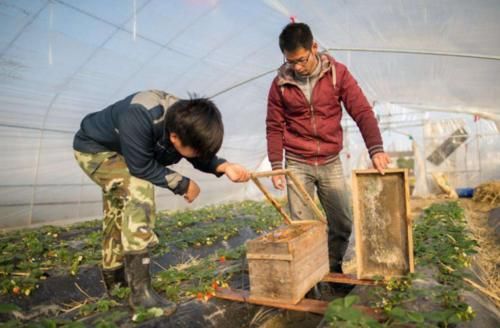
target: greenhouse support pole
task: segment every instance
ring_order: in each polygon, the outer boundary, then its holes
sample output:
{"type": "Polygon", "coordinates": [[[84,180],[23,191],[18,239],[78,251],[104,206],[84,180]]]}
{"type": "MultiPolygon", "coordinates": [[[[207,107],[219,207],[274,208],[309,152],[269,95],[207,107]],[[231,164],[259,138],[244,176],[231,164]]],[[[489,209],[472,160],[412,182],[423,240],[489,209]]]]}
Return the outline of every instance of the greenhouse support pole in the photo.
{"type": "Polygon", "coordinates": [[[482,165],[481,156],[479,139],[481,136],[479,133],[478,122],[480,121],[474,121],[475,125],[476,141],[477,152],[479,169],[479,181],[482,181],[482,165]]]}

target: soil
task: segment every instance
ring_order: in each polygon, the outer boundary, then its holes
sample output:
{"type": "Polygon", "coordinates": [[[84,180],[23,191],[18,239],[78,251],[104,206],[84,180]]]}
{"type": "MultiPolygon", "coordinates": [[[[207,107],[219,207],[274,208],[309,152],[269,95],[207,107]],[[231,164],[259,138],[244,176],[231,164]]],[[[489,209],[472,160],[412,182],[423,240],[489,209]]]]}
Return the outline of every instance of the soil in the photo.
{"type": "MultiPolygon", "coordinates": [[[[121,327],[259,327],[263,328],[284,327],[317,327],[321,324],[322,316],[312,314],[281,310],[249,304],[212,299],[206,302],[191,299],[180,302],[176,313],[168,318],[156,318],[137,325],[131,321],[132,313],[125,303],[113,312],[121,312],[122,318],[114,322],[121,327]]],[[[41,282],[39,287],[29,297],[8,295],[0,296],[0,303],[13,303],[23,308],[19,315],[29,322],[40,317],[71,319],[77,318],[78,306],[89,300],[103,297],[105,293],[98,266],[88,266],[81,268],[76,277],[49,271],[47,279],[41,282]],[[68,311],[72,305],[76,308],[68,311]]],[[[500,253],[494,230],[488,226],[488,214],[491,209],[467,199],[459,199],[460,204],[466,211],[472,233],[480,237],[480,247],[485,247],[477,253],[475,264],[477,281],[498,296],[499,286],[498,260],[500,253]]],[[[208,247],[181,249],[173,249],[168,253],[153,260],[160,265],[153,265],[153,272],[181,263],[192,257],[206,257],[221,248],[234,248],[257,236],[253,229],[241,229],[238,235],[226,241],[218,242],[208,247]]],[[[498,316],[498,307],[489,308],[491,301],[473,322],[460,327],[475,327],[480,322],[482,328],[500,326],[500,316],[498,316]]],[[[434,203],[444,201],[442,198],[423,199],[415,198],[410,201],[412,218],[416,220],[425,208],[434,203]]],[[[319,286],[316,298],[330,300],[343,295],[337,294],[329,286],[324,284],[319,286]]],[[[245,271],[230,280],[230,286],[234,288],[249,289],[248,276],[245,271]]],[[[78,320],[88,327],[95,327],[98,322],[109,317],[110,313],[99,313],[78,320]]],[[[356,271],[351,261],[345,261],[343,268],[346,273],[356,271]]],[[[488,299],[479,291],[475,290],[473,295],[480,296],[478,303],[488,303],[488,299]]],[[[6,314],[0,314],[0,323],[10,319],[6,314]]],[[[353,255],[353,244],[347,252],[353,255]]],[[[273,236],[277,238],[287,238],[291,236],[273,236]]]]}

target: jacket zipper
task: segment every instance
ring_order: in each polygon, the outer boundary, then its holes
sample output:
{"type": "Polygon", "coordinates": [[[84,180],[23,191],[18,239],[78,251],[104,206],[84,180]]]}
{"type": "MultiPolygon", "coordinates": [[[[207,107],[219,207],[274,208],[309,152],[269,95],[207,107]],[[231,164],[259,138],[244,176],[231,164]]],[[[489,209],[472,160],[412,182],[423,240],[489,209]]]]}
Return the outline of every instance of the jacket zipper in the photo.
{"type": "MultiPolygon", "coordinates": [[[[314,108],[310,100],[307,99],[307,96],[306,100],[309,105],[311,113],[311,118],[313,129],[313,133],[316,139],[317,153],[317,155],[314,163],[316,167],[318,164],[318,160],[320,148],[318,137],[316,122],[315,111],[314,113],[314,108]]],[[[310,98],[312,99],[313,89],[310,85],[310,79],[308,76],[307,81],[309,85],[310,94],[310,98]]]]}
{"type": "Polygon", "coordinates": [[[316,139],[317,151],[317,155],[314,163],[316,167],[318,164],[318,160],[320,148],[320,146],[318,138],[316,122],[314,111],[314,108],[311,103],[310,107],[311,111],[311,117],[313,128],[314,135],[316,139]]]}

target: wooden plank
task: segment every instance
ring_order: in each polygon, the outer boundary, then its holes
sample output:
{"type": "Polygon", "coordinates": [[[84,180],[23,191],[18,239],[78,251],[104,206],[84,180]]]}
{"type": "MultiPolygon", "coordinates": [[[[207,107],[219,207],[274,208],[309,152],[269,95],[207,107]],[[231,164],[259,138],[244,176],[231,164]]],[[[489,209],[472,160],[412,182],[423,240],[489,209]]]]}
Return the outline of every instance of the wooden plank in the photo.
{"type": "MultiPolygon", "coordinates": [[[[355,252],[358,264],[366,257],[361,246],[362,234],[361,229],[355,228],[361,226],[360,217],[360,207],[355,204],[359,204],[360,200],[358,196],[359,195],[357,179],[356,178],[356,174],[352,171],[352,187],[351,185],[352,191],[352,196],[351,194],[353,205],[353,221],[355,236],[355,252]]],[[[360,278],[363,274],[361,265],[356,265],[357,277],[360,278]]]]}
{"type": "Polygon", "coordinates": [[[287,261],[259,260],[249,260],[248,263],[249,269],[250,291],[251,297],[256,297],[267,298],[273,300],[279,299],[284,300],[288,303],[295,303],[300,300],[294,300],[295,289],[291,288],[294,284],[294,277],[291,263],[287,261]]]}
{"type": "Polygon", "coordinates": [[[265,260],[276,260],[289,261],[293,260],[293,258],[292,254],[259,254],[247,253],[247,259],[254,260],[264,259],[265,260]]]}
{"type": "Polygon", "coordinates": [[[289,246],[286,240],[283,242],[274,242],[280,238],[274,238],[275,235],[285,234],[286,230],[290,229],[290,225],[279,227],[279,228],[273,231],[259,237],[251,240],[247,240],[246,244],[247,248],[247,253],[254,253],[258,254],[262,253],[283,254],[289,254],[290,252],[289,246]]]}
{"type": "Polygon", "coordinates": [[[297,238],[290,241],[290,247],[294,257],[295,263],[299,262],[303,259],[307,259],[315,253],[320,253],[324,255],[320,262],[314,264],[316,265],[320,265],[324,262],[328,262],[328,241],[327,230],[326,226],[318,221],[316,221],[316,224],[310,225],[309,224],[308,229],[297,238]]]}
{"type": "MultiPolygon", "coordinates": [[[[289,310],[314,313],[322,315],[325,313],[328,306],[328,302],[319,300],[309,299],[302,299],[298,304],[290,304],[281,302],[266,300],[266,299],[251,297],[248,291],[228,288],[217,288],[215,292],[215,297],[227,300],[267,306],[289,310]]],[[[354,305],[353,307],[381,322],[385,320],[385,318],[380,310],[371,308],[366,306],[354,305]]]]}
{"type": "Polygon", "coordinates": [[[405,192],[405,204],[406,212],[407,234],[408,246],[409,268],[411,273],[415,272],[414,271],[414,261],[413,240],[413,225],[411,213],[411,208],[409,202],[410,198],[409,189],[409,185],[408,170],[404,170],[405,192]]]}
{"type": "Polygon", "coordinates": [[[251,173],[251,177],[258,178],[264,177],[268,177],[280,175],[285,175],[290,171],[282,169],[281,170],[277,170],[260,172],[253,172],[251,173]]]}
{"type": "Polygon", "coordinates": [[[298,304],[291,304],[267,300],[262,298],[251,297],[248,291],[244,290],[240,290],[227,288],[217,288],[215,292],[215,297],[232,301],[262,305],[296,311],[308,312],[320,314],[324,314],[326,310],[328,303],[325,301],[306,299],[301,300],[298,304]]]}
{"type": "Polygon", "coordinates": [[[325,263],[317,265],[315,270],[311,270],[307,274],[304,270],[301,275],[301,273],[297,274],[294,282],[296,287],[294,289],[294,296],[295,298],[293,302],[295,304],[299,302],[303,298],[304,298],[308,291],[312,289],[313,287],[317,285],[325,275],[325,273],[329,272],[329,263],[325,261],[325,263]]]}
{"type": "MultiPolygon", "coordinates": [[[[371,169],[353,170],[353,173],[357,175],[380,175],[382,176],[378,170],[373,168],[371,169]]],[[[384,169],[384,175],[387,174],[393,174],[391,173],[399,174],[403,174],[408,169],[394,168],[386,168],[388,169],[384,169]]]]}
{"type": "Polygon", "coordinates": [[[378,282],[374,280],[368,279],[358,279],[353,275],[344,274],[336,273],[328,273],[327,275],[323,277],[322,281],[325,282],[342,283],[346,284],[359,285],[365,285],[370,286],[372,285],[383,284],[383,280],[378,282]]]}
{"type": "Polygon", "coordinates": [[[295,225],[308,224],[316,224],[320,222],[321,221],[315,220],[293,220],[295,221],[291,221],[291,225],[295,225]]]}
{"type": "Polygon", "coordinates": [[[294,293],[294,298],[293,302],[296,303],[312,288],[329,272],[328,247],[325,239],[325,242],[320,244],[314,245],[309,250],[309,254],[301,257],[297,256],[297,259],[292,263],[293,265],[294,281],[292,289],[294,293]]]}

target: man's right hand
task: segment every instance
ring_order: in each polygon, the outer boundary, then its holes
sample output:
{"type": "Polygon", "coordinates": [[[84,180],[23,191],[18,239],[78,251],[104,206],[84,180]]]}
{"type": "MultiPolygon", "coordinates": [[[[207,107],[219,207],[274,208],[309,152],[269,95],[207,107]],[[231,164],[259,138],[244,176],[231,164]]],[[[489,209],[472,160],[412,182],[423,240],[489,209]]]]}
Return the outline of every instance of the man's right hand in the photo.
{"type": "Polygon", "coordinates": [[[198,196],[200,192],[200,189],[198,185],[192,180],[190,180],[187,191],[186,192],[183,196],[185,200],[189,203],[193,202],[198,196]]]}
{"type": "Polygon", "coordinates": [[[273,185],[276,189],[283,190],[285,189],[286,181],[285,176],[283,175],[275,175],[277,176],[272,176],[272,181],[273,185]]]}

